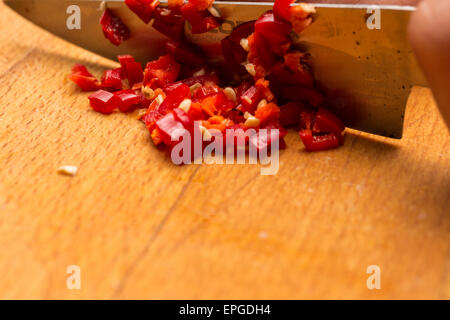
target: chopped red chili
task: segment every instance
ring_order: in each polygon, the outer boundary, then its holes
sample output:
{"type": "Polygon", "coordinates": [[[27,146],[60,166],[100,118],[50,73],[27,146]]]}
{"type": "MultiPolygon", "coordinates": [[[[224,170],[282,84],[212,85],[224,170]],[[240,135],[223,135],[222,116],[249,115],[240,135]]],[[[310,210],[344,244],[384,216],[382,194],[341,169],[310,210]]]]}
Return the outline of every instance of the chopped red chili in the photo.
{"type": "Polygon", "coordinates": [[[158,111],[163,114],[165,114],[177,107],[178,107],[181,102],[185,99],[189,97],[190,91],[189,87],[182,83],[176,83],[166,87],[164,90],[167,96],[158,108],[158,111]]]}
{"type": "Polygon", "coordinates": [[[326,98],[322,95],[318,90],[301,87],[284,87],[283,95],[285,99],[292,101],[296,101],[300,102],[307,103],[314,107],[318,107],[324,103],[326,98]]]}
{"type": "Polygon", "coordinates": [[[280,131],[279,128],[273,128],[269,127],[267,128],[262,128],[266,130],[266,131],[262,130],[253,135],[249,137],[249,143],[259,151],[265,150],[266,149],[277,139],[280,145],[283,138],[283,131],[280,131]]]}
{"type": "Polygon", "coordinates": [[[227,76],[230,78],[235,74],[243,75],[247,72],[242,64],[247,58],[247,53],[244,49],[241,44],[242,39],[245,39],[249,36],[254,32],[254,27],[255,21],[250,21],[239,25],[233,29],[230,35],[221,40],[222,53],[226,62],[227,66],[227,71],[232,73],[227,76]]]}
{"type": "Polygon", "coordinates": [[[122,87],[121,68],[117,68],[119,69],[107,70],[105,71],[103,77],[102,76],[101,86],[105,89],[118,90],[122,89],[122,87]]]}
{"type": "Polygon", "coordinates": [[[72,69],[72,74],[76,74],[81,76],[90,77],[94,77],[88,70],[85,66],[78,64],[76,64],[72,69]]]}
{"type": "Polygon", "coordinates": [[[106,38],[110,40],[111,43],[117,46],[121,44],[121,42],[127,40],[130,36],[130,31],[127,26],[123,23],[121,19],[117,16],[110,10],[106,9],[103,14],[100,20],[100,23],[102,27],[103,32],[106,38]]]}
{"type": "Polygon", "coordinates": [[[154,61],[147,63],[144,74],[144,85],[149,86],[153,88],[159,87],[163,87],[175,81],[179,74],[181,67],[175,60],[172,55],[165,55],[154,61]]]}
{"type": "Polygon", "coordinates": [[[289,32],[290,34],[292,28],[290,23],[280,19],[275,16],[273,12],[269,11],[262,15],[255,23],[255,33],[263,37],[270,47],[273,52],[281,54],[287,50],[289,46],[292,41],[289,37],[289,32]]]}
{"type": "Polygon", "coordinates": [[[299,124],[302,110],[306,107],[302,104],[298,102],[290,102],[280,107],[280,113],[279,120],[281,125],[287,127],[296,126],[299,124]]]}
{"type": "Polygon", "coordinates": [[[106,114],[112,113],[115,109],[119,107],[120,103],[120,99],[114,94],[110,92],[103,90],[99,90],[89,96],[90,103],[93,109],[96,111],[106,114]]]}
{"type": "Polygon", "coordinates": [[[217,85],[219,80],[217,76],[218,75],[211,73],[213,74],[208,74],[199,76],[195,76],[184,79],[180,81],[189,86],[196,85],[194,84],[198,83],[203,87],[201,88],[207,87],[213,84],[217,85]]]}
{"type": "Polygon", "coordinates": [[[341,120],[334,114],[322,107],[320,107],[317,111],[310,109],[304,110],[301,112],[300,123],[300,129],[299,134],[307,151],[315,151],[333,148],[340,146],[343,142],[343,132],[345,128],[341,120]]]}
{"type": "Polygon", "coordinates": [[[255,21],[249,21],[241,24],[237,26],[233,29],[231,33],[228,37],[230,40],[236,44],[240,44],[241,39],[246,38],[255,31],[255,21]]]}
{"type": "Polygon", "coordinates": [[[131,62],[135,62],[135,60],[133,56],[129,55],[120,55],[117,57],[121,67],[121,76],[123,79],[127,78],[126,65],[126,63],[131,62]]]}
{"type": "Polygon", "coordinates": [[[191,30],[192,34],[196,34],[203,33],[207,32],[220,26],[222,22],[222,20],[218,18],[213,16],[208,10],[199,10],[195,5],[190,2],[188,2],[181,7],[181,12],[184,18],[189,22],[191,26],[191,30]]]}
{"type": "Polygon", "coordinates": [[[153,13],[157,6],[161,3],[157,0],[125,0],[126,5],[145,23],[148,24],[152,18],[153,17],[153,13]]]}
{"type": "Polygon", "coordinates": [[[173,9],[169,10],[165,8],[157,8],[154,13],[154,20],[152,26],[153,28],[171,39],[179,41],[183,39],[184,35],[185,18],[181,14],[180,9],[173,9]]]}
{"type": "Polygon", "coordinates": [[[208,9],[209,8],[213,5],[214,0],[188,0],[192,5],[194,7],[199,11],[208,9]]]}
{"type": "Polygon", "coordinates": [[[136,105],[141,101],[141,97],[134,92],[136,91],[130,90],[120,90],[122,91],[117,91],[114,93],[120,100],[118,107],[121,112],[127,112],[129,111],[136,105]]]}
{"type": "Polygon", "coordinates": [[[200,66],[206,64],[206,60],[198,50],[194,46],[180,42],[172,41],[174,40],[170,40],[165,43],[166,52],[173,55],[174,59],[178,62],[185,65],[194,66],[200,66]]]}
{"type": "Polygon", "coordinates": [[[269,103],[263,106],[262,106],[255,111],[255,117],[259,119],[261,121],[261,125],[263,125],[272,121],[279,121],[280,109],[275,103],[269,103]]]}
{"type": "Polygon", "coordinates": [[[162,141],[169,146],[176,144],[186,131],[186,130],[182,123],[176,119],[174,113],[170,112],[164,116],[156,122],[156,127],[158,128],[162,141]]]}
{"type": "Polygon", "coordinates": [[[330,149],[339,147],[341,144],[341,140],[337,135],[333,133],[314,135],[310,129],[306,129],[299,132],[300,137],[305,147],[305,151],[318,151],[330,149]]]}
{"type": "Polygon", "coordinates": [[[138,62],[134,62],[128,61],[126,62],[125,63],[126,77],[128,80],[130,87],[134,87],[132,86],[137,83],[142,82],[144,77],[143,74],[143,70],[141,64],[138,62]]]}
{"type": "Polygon", "coordinates": [[[252,86],[246,90],[239,98],[240,103],[242,104],[242,107],[241,111],[254,113],[258,104],[262,98],[262,94],[261,93],[256,87],[257,86],[252,86]]]}
{"type": "Polygon", "coordinates": [[[68,76],[70,80],[74,82],[76,84],[84,91],[94,91],[100,88],[101,85],[99,81],[88,71],[86,67],[78,64],[76,64],[72,69],[72,73],[68,76]]]}
{"type": "Polygon", "coordinates": [[[290,6],[295,0],[276,0],[273,9],[275,15],[280,18],[285,20],[288,21],[290,20],[290,14],[289,10],[290,6]]]}
{"type": "MultiPolygon", "coordinates": [[[[154,18],[152,27],[170,38],[165,43],[166,54],[153,61],[148,62],[145,69],[130,55],[119,56],[120,68],[105,71],[100,82],[83,66],[75,65],[69,78],[84,91],[97,91],[88,97],[93,110],[108,114],[118,109],[122,112],[128,112],[138,108],[145,108],[146,112],[141,118],[148,129],[155,145],[171,150],[183,135],[189,132],[209,136],[210,140],[201,142],[203,148],[217,138],[210,135],[213,129],[225,133],[224,144],[235,143],[235,151],[249,145],[260,151],[266,149],[277,139],[280,149],[285,147],[286,127],[298,126],[299,134],[306,151],[316,151],[339,147],[343,143],[345,126],[339,118],[325,107],[326,98],[317,87],[311,70],[309,54],[296,48],[291,37],[291,32],[301,32],[312,23],[314,8],[305,4],[291,6],[294,0],[276,0],[273,10],[262,14],[259,19],[238,25],[220,42],[225,64],[213,63],[205,58],[201,50],[187,40],[184,33],[185,21],[189,22],[192,33],[203,33],[219,26],[222,21],[218,12],[212,5],[213,0],[190,0],[186,3],[180,0],[169,0],[167,8],[159,7],[159,0],[126,0],[127,6],[147,24],[154,18]],[[251,129],[268,129],[253,134],[251,129]]],[[[105,10],[101,20],[105,36],[116,45],[130,37],[129,29],[109,10],[105,10]]]]}

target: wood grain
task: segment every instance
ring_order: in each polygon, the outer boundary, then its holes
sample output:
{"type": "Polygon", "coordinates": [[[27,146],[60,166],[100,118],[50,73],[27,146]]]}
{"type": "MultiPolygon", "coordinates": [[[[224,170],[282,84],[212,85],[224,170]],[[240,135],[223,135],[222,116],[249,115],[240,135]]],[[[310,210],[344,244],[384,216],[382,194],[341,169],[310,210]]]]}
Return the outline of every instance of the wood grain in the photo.
{"type": "Polygon", "coordinates": [[[288,149],[282,151],[279,174],[261,177],[259,165],[193,165],[177,167],[151,145],[147,131],[134,115],[115,114],[104,116],[91,111],[85,94],[63,79],[74,63],[86,63],[98,74],[112,63],[54,37],[28,23],[0,3],[0,29],[10,31],[0,33],[0,232],[0,298],[101,298],[226,298],[314,298],[450,298],[450,207],[449,135],[427,88],[414,88],[408,104],[404,139],[396,141],[349,130],[344,147],[337,150],[312,154],[304,152],[295,133],[288,134],[288,149]],[[67,290],[66,285],[66,267],[79,264],[82,278],[82,290],[67,290]],[[381,290],[368,290],[366,268],[373,263],[381,268],[381,290]],[[58,175],[55,168],[67,164],[78,165],[79,173],[74,178],[58,175]]]}

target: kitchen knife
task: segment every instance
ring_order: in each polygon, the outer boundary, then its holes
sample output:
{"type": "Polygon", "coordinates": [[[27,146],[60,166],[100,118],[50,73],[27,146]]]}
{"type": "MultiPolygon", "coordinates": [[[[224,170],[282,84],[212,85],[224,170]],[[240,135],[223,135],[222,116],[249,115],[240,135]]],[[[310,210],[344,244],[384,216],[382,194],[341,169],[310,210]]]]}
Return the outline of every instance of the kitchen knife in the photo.
{"type": "MultiPolygon", "coordinates": [[[[412,85],[427,85],[415,60],[407,40],[407,25],[410,15],[416,8],[408,6],[383,6],[328,4],[314,4],[317,12],[314,23],[297,38],[296,43],[310,52],[312,57],[312,65],[318,86],[327,94],[327,106],[339,115],[348,127],[393,138],[401,138],[406,104],[412,85]]],[[[56,35],[79,46],[114,60],[118,54],[132,54],[142,63],[156,58],[164,52],[163,45],[166,38],[151,27],[151,23],[146,25],[127,7],[123,0],[4,0],[7,5],[27,19],[56,35]],[[121,18],[131,31],[132,37],[117,47],[111,44],[103,35],[99,21],[105,5],[121,18]],[[72,15],[79,13],[80,24],[74,28],[69,20],[72,15]]],[[[220,11],[225,20],[221,27],[204,34],[196,35],[189,34],[189,25],[186,23],[186,33],[188,38],[201,46],[211,59],[217,58],[220,40],[229,34],[233,27],[243,22],[257,19],[262,13],[272,8],[273,3],[237,2],[215,2],[214,6],[220,11]]]]}

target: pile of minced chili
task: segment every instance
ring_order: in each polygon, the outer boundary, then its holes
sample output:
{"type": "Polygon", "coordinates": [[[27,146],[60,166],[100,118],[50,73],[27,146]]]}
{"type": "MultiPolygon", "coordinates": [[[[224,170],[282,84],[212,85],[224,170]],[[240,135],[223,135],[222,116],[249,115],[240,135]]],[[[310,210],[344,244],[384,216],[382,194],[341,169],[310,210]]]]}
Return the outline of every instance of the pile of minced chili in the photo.
{"type": "MultiPolygon", "coordinates": [[[[187,41],[184,33],[186,20],[190,25],[192,34],[207,32],[221,25],[222,19],[212,0],[168,0],[168,7],[159,7],[159,0],[125,0],[126,4],[146,25],[152,21],[152,27],[167,37],[166,54],[146,64],[145,68],[130,55],[119,56],[120,68],[105,71],[99,82],[83,65],[75,65],[69,78],[85,91],[96,91],[89,96],[91,108],[106,115],[117,109],[124,113],[140,108],[146,110],[141,119],[148,129],[155,145],[170,148],[174,145],[175,130],[200,130],[207,144],[211,139],[210,131],[217,130],[223,133],[233,130],[244,134],[249,129],[277,129],[278,134],[266,136],[260,139],[256,136],[247,138],[247,143],[254,143],[258,149],[265,148],[271,144],[271,139],[279,139],[280,147],[285,147],[283,138],[287,127],[297,127],[306,151],[318,151],[337,147],[343,144],[345,128],[341,120],[324,106],[324,97],[316,87],[308,61],[308,53],[295,48],[291,36],[292,32],[298,35],[312,23],[315,11],[312,6],[305,4],[290,6],[295,0],[276,0],[273,9],[264,13],[257,20],[244,23],[233,29],[230,35],[220,41],[225,64],[220,65],[209,63],[199,48],[187,41]],[[199,127],[194,129],[194,123],[199,123],[199,127]]],[[[130,30],[111,10],[105,9],[100,21],[105,37],[116,46],[130,37],[130,30]]]]}

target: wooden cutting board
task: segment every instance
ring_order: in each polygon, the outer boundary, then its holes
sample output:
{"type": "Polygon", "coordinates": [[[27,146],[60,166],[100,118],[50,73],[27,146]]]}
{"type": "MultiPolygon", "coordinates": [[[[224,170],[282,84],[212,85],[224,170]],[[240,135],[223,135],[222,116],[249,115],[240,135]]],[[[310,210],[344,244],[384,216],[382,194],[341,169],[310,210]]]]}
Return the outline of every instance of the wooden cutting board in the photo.
{"type": "Polygon", "coordinates": [[[449,135],[427,88],[415,88],[408,103],[404,139],[396,141],[349,130],[343,148],[317,153],[305,153],[294,131],[287,138],[288,148],[281,153],[280,170],[276,176],[261,176],[259,165],[190,165],[179,167],[172,165],[166,156],[153,147],[145,127],[132,115],[116,114],[105,116],[91,111],[86,96],[64,78],[76,62],[86,64],[98,74],[114,64],[56,38],[25,21],[0,3],[0,246],[0,298],[212,298],[286,298],[450,298],[450,170],[449,135]],[[66,285],[69,265],[78,265],[81,271],[81,290],[69,290],[66,285]],[[381,290],[369,290],[366,285],[369,265],[380,266],[381,290]],[[79,166],[79,173],[74,178],[56,174],[57,167],[67,164],[79,166]]]}

